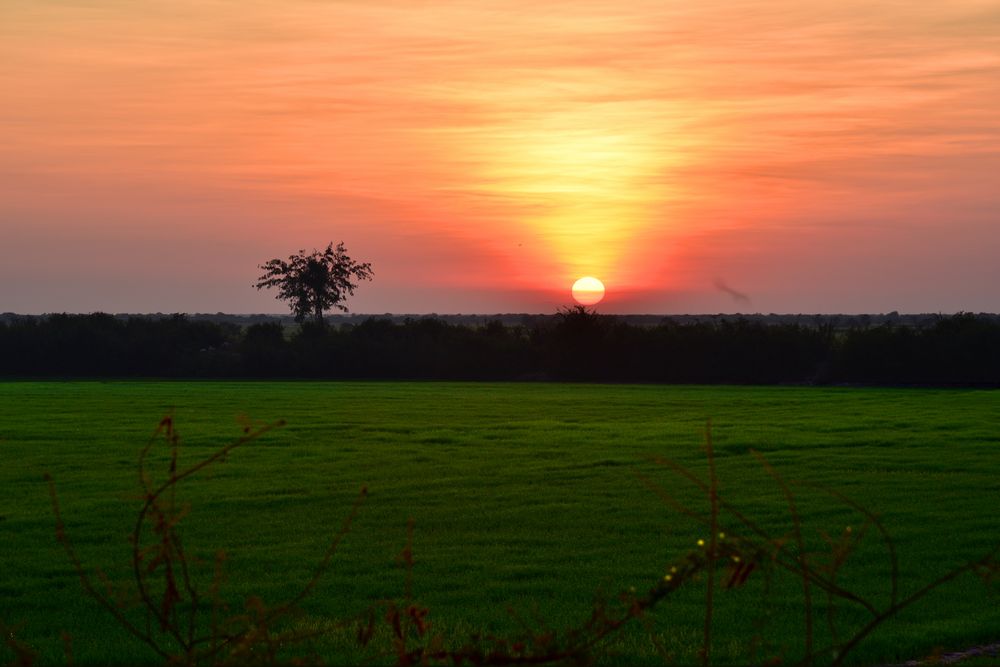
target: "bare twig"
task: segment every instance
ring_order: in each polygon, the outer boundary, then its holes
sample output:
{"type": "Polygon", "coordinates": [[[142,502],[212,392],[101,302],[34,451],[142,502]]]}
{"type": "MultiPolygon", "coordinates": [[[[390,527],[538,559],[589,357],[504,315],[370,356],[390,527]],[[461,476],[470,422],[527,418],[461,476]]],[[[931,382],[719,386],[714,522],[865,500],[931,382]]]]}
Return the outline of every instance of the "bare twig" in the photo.
{"type": "Polygon", "coordinates": [[[706,667],[710,664],[712,619],[713,621],[714,601],[715,565],[719,534],[719,509],[718,486],[714,452],[711,434],[711,421],[706,423],[705,446],[709,469],[709,481],[708,496],[710,508],[710,516],[708,549],[707,558],[707,579],[705,603],[702,656],[702,664],[706,667]]]}
{"type": "Polygon", "coordinates": [[[793,532],[798,553],[797,558],[801,573],[801,578],[803,589],[805,631],[805,645],[806,665],[810,664],[814,640],[813,621],[813,606],[810,585],[810,580],[812,571],[807,561],[807,557],[802,534],[802,523],[792,491],[788,483],[784,479],[759,452],[751,449],[751,454],[757,459],[782,491],[785,496],[793,525],[793,532]]]}
{"type": "Polygon", "coordinates": [[[49,493],[55,519],[57,540],[63,548],[85,591],[110,613],[123,628],[146,645],[163,658],[169,658],[170,654],[160,648],[150,634],[142,631],[128,620],[119,608],[114,604],[107,597],[94,587],[71,543],[66,533],[60,506],[53,479],[50,474],[45,473],[44,477],[48,485],[49,493]]]}

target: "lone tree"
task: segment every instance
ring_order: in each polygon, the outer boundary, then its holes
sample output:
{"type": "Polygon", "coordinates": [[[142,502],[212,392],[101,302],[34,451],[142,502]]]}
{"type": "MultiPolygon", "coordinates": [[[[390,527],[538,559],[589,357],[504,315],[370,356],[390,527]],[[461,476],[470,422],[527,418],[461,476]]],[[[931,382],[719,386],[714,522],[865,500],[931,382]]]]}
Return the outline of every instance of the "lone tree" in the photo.
{"type": "Polygon", "coordinates": [[[357,263],[349,257],[342,242],[334,246],[332,241],[323,252],[315,250],[308,254],[303,250],[285,260],[272,259],[258,267],[264,271],[254,286],[258,289],[278,287],[279,291],[276,298],[289,302],[296,321],[300,323],[310,316],[320,325],[324,324],[323,312],[334,307],[346,313],[348,309],[344,303],[348,295],[353,295],[359,280],[371,280],[373,273],[370,263],[357,263]]]}

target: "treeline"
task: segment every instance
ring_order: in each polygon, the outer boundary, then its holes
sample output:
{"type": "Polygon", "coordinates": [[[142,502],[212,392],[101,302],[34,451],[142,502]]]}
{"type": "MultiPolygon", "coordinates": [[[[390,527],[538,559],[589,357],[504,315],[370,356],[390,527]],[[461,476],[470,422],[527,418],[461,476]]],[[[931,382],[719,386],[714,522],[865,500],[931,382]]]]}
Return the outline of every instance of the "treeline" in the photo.
{"type": "Polygon", "coordinates": [[[993,317],[964,314],[937,317],[920,327],[890,323],[837,328],[825,322],[769,324],[742,319],[638,326],[577,308],[534,324],[512,325],[492,320],[477,326],[451,324],[431,317],[400,322],[372,317],[356,325],[285,327],[279,322],[259,323],[244,327],[228,322],[195,321],[183,315],[161,318],[136,317],[120,318],[104,314],[14,318],[0,324],[0,377],[328,378],[387,379],[552,380],[689,383],[832,383],[1000,386],[1000,323],[993,317]]]}

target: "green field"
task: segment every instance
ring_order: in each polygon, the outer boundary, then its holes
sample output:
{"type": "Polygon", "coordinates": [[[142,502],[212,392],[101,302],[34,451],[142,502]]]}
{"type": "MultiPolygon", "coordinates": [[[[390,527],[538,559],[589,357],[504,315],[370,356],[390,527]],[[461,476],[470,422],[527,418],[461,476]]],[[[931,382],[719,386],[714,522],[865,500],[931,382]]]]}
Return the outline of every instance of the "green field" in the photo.
{"type": "MultiPolygon", "coordinates": [[[[777,534],[793,526],[780,490],[748,451],[757,449],[786,477],[823,484],[878,512],[897,541],[904,594],[1000,542],[1000,393],[994,391],[524,384],[237,382],[8,382],[0,387],[0,619],[38,650],[43,664],[64,663],[61,630],[70,633],[77,664],[145,662],[151,657],[84,594],[55,537],[43,472],[55,477],[68,530],[86,566],[128,579],[128,536],[138,505],[136,459],[160,418],[170,410],[183,439],[182,460],[193,463],[240,433],[242,419],[289,422],[182,486],[181,497],[193,507],[184,527],[188,548],[208,561],[220,547],[229,554],[226,592],[235,605],[252,592],[275,604],[308,578],[361,486],[371,489],[358,520],[297,623],[318,625],[404,593],[404,572],[395,559],[405,544],[407,520],[414,519],[414,596],[428,608],[435,628],[453,637],[518,630],[507,607],[558,629],[578,624],[588,616],[596,594],[649,586],[706,531],[666,506],[636,475],[647,475],[686,501],[701,502],[695,490],[649,457],[664,455],[705,474],[703,444],[706,419],[712,420],[722,496],[777,534]]],[[[852,664],[890,662],[1000,639],[1000,607],[978,579],[959,578],[879,630],[853,655],[852,664]]],[[[715,656],[720,663],[745,662],[759,627],[765,638],[763,655],[795,656],[802,638],[801,583],[778,575],[765,596],[763,575],[717,597],[715,656]]],[[[638,626],[607,646],[608,655],[644,663],[660,660],[650,633],[683,665],[696,661],[702,625],[703,587],[696,582],[657,609],[650,627],[638,626]]],[[[800,490],[799,505],[809,545],[822,546],[820,531],[839,534],[859,517],[819,490],[800,490]]],[[[840,576],[843,585],[884,602],[888,592],[888,560],[873,534],[840,576]]],[[[333,639],[319,645],[329,663],[357,659],[333,639]]],[[[863,613],[844,607],[840,619],[849,627],[865,620],[863,613]]]]}

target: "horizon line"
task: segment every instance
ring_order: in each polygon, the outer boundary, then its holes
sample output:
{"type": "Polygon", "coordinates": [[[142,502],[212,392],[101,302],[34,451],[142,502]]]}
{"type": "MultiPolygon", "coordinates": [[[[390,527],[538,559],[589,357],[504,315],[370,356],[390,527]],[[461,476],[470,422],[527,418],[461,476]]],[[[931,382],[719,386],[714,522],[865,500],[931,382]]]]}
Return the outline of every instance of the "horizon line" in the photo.
{"type": "MultiPolygon", "coordinates": [[[[584,307],[596,314],[623,317],[842,317],[856,317],[873,316],[882,317],[949,316],[964,314],[1000,316],[998,312],[960,310],[952,312],[937,311],[907,312],[892,311],[884,312],[768,312],[753,312],[651,313],[603,313],[593,307],[584,307]]],[[[111,312],[100,310],[82,312],[52,311],[37,313],[22,313],[7,311],[0,313],[0,317],[43,317],[55,315],[93,315],[104,314],[118,317],[125,316],[173,316],[177,315],[203,317],[265,317],[281,319],[294,319],[294,315],[286,313],[265,313],[261,312],[231,313],[220,311],[213,312],[167,311],[134,312],[128,311],[111,312]]],[[[561,313],[557,312],[535,313],[525,311],[521,312],[446,313],[432,312],[418,313],[408,312],[330,313],[323,318],[358,318],[403,317],[423,318],[438,317],[552,317],[561,313]]]]}

